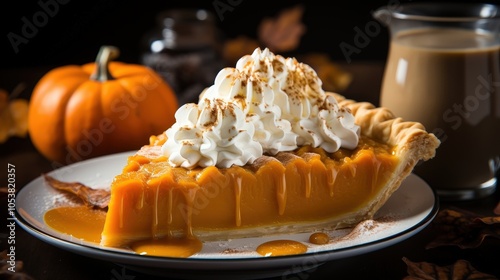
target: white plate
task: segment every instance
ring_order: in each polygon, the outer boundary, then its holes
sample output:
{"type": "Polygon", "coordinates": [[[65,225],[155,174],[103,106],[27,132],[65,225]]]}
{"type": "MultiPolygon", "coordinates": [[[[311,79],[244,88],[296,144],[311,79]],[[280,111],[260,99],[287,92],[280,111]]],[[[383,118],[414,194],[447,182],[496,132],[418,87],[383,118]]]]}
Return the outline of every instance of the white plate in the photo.
{"type": "MultiPolygon", "coordinates": [[[[333,241],[325,245],[315,245],[308,242],[310,233],[285,235],[277,235],[254,238],[242,238],[219,242],[205,242],[201,252],[189,258],[174,258],[139,255],[127,250],[102,247],[97,244],[83,241],[53,230],[44,223],[44,213],[55,206],[67,203],[63,195],[45,184],[42,177],[37,178],[21,189],[16,198],[18,223],[29,233],[50,244],[69,251],[94,258],[121,264],[138,271],[155,274],[165,274],[187,278],[191,275],[202,275],[208,271],[229,277],[248,275],[248,271],[252,269],[251,278],[277,276],[314,268],[328,261],[354,256],[374,251],[402,241],[414,235],[430,223],[438,211],[438,204],[435,194],[427,184],[418,176],[411,174],[378,212],[373,222],[349,238],[341,238],[350,233],[350,229],[327,231],[333,241]],[[279,257],[263,257],[255,252],[255,248],[264,242],[277,239],[286,239],[300,241],[308,246],[308,252],[303,254],[279,257]],[[232,250],[239,253],[226,253],[232,250]]],[[[127,152],[84,161],[55,170],[49,174],[62,181],[78,181],[93,187],[107,187],[115,175],[120,173],[128,158],[134,152],[127,152]]]]}

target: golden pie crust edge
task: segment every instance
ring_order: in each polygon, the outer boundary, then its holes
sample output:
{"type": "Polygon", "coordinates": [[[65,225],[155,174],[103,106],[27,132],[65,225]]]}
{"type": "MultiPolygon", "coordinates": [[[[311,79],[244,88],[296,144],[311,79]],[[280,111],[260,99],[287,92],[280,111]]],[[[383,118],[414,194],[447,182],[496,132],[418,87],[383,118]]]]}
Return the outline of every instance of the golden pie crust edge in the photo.
{"type": "Polygon", "coordinates": [[[393,177],[389,179],[385,190],[380,193],[378,197],[372,200],[372,203],[358,213],[365,212],[364,216],[367,218],[373,217],[376,212],[381,208],[390,197],[400,186],[403,180],[409,176],[419,161],[426,161],[433,158],[440,143],[439,139],[433,134],[426,131],[425,127],[419,122],[406,121],[399,117],[397,117],[388,109],[384,107],[375,107],[372,103],[366,102],[357,102],[353,100],[347,99],[342,95],[331,92],[326,92],[335,97],[341,107],[345,107],[350,109],[355,118],[355,122],[360,128],[362,134],[371,138],[395,147],[395,155],[399,158],[400,162],[393,173],[393,177]]]}

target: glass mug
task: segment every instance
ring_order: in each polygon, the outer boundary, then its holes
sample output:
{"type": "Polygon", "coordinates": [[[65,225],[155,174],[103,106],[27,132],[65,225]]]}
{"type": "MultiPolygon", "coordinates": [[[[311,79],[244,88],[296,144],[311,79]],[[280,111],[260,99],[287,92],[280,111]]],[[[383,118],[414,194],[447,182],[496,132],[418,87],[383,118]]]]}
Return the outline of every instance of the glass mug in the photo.
{"type": "Polygon", "coordinates": [[[425,180],[443,200],[465,200],[488,196],[495,191],[497,183],[495,175],[500,163],[500,8],[492,4],[414,3],[381,7],[372,15],[387,27],[390,33],[390,44],[380,96],[380,105],[389,109],[397,116],[409,121],[419,121],[442,141],[436,152],[436,157],[415,167],[414,172],[425,180]]]}

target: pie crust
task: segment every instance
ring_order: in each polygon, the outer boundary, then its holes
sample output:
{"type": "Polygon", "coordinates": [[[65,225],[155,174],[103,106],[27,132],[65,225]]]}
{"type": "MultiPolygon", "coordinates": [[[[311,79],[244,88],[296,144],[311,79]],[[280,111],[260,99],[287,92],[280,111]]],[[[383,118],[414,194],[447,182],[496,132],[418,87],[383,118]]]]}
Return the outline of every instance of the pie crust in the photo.
{"type": "Polygon", "coordinates": [[[280,233],[307,232],[353,226],[364,220],[372,218],[412,171],[417,162],[431,159],[440,143],[434,135],[426,131],[422,124],[403,120],[394,116],[388,109],[377,107],[367,102],[356,102],[338,94],[329,92],[343,106],[349,109],[354,115],[356,124],[360,126],[363,141],[359,145],[375,145],[343,160],[333,159],[334,155],[326,153],[320,148],[303,147],[293,152],[281,152],[274,156],[262,156],[253,163],[242,167],[234,166],[224,169],[209,167],[190,171],[183,168],[171,168],[159,149],[166,138],[165,134],[151,137],[150,142],[129,159],[121,174],[112,182],[110,202],[101,241],[103,246],[127,246],[135,241],[172,236],[194,236],[202,240],[224,240],[240,237],[253,237],[280,233]]]}
{"type": "Polygon", "coordinates": [[[398,189],[402,182],[412,171],[416,164],[420,161],[426,161],[434,157],[436,150],[440,144],[439,139],[433,134],[426,131],[424,126],[418,122],[405,121],[401,118],[394,115],[389,109],[382,107],[376,107],[372,104],[367,102],[357,102],[347,99],[343,96],[335,93],[328,93],[334,95],[341,106],[349,108],[355,117],[355,121],[360,127],[362,134],[376,140],[394,147],[394,155],[399,159],[399,163],[394,171],[392,176],[386,184],[385,190],[381,192],[376,198],[361,211],[354,216],[359,216],[373,217],[377,210],[381,208],[393,193],[398,189]]]}

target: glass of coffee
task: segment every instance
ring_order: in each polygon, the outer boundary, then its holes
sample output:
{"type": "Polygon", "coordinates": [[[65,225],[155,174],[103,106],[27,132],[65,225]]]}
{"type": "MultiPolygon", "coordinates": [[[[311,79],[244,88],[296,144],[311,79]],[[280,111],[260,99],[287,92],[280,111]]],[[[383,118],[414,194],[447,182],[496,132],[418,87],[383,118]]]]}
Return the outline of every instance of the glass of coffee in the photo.
{"type": "Polygon", "coordinates": [[[500,7],[491,4],[433,3],[408,3],[382,7],[375,11],[373,16],[387,27],[390,33],[390,44],[380,98],[380,105],[389,109],[397,116],[407,120],[420,122],[442,141],[434,159],[418,165],[413,171],[425,180],[443,200],[464,200],[478,198],[490,195],[495,191],[497,183],[495,175],[500,163],[500,7]]]}

